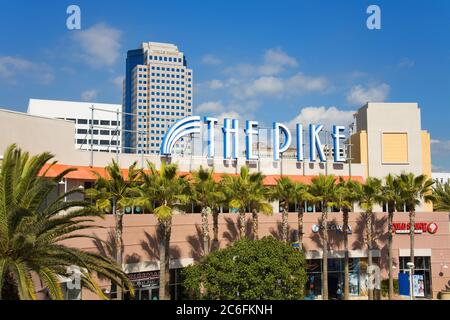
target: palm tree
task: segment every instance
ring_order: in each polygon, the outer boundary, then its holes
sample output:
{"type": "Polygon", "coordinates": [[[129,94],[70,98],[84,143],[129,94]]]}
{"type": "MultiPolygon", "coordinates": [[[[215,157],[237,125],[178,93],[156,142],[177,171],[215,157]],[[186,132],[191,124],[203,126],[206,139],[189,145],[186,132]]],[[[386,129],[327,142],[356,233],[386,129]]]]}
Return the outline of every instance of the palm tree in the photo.
{"type": "Polygon", "coordinates": [[[259,195],[255,195],[252,193],[256,190],[255,183],[258,184],[262,183],[263,177],[261,173],[250,173],[248,167],[242,166],[240,172],[239,176],[222,175],[221,187],[226,197],[229,207],[238,210],[239,214],[239,238],[242,239],[245,237],[245,224],[246,226],[245,216],[248,209],[254,208],[258,209],[259,205],[256,205],[259,201],[262,206],[267,207],[262,205],[263,199],[259,195]]]}
{"type": "Polygon", "coordinates": [[[449,183],[441,184],[443,183],[438,183],[433,189],[433,193],[435,198],[434,201],[434,205],[436,210],[441,211],[445,211],[450,212],[450,185],[449,183]]]}
{"type": "Polygon", "coordinates": [[[282,230],[281,237],[283,242],[286,243],[288,242],[288,223],[289,203],[294,203],[296,200],[295,185],[291,179],[287,177],[282,177],[277,180],[277,184],[271,189],[270,194],[270,199],[278,200],[280,205],[282,209],[282,230]]]}
{"type": "MultiPolygon", "coordinates": [[[[412,173],[402,173],[399,177],[400,196],[409,211],[410,239],[410,262],[414,263],[414,251],[415,229],[415,212],[416,206],[420,205],[421,201],[430,202],[434,200],[434,197],[432,193],[432,185],[435,183],[425,175],[420,175],[416,176],[412,173]]],[[[410,273],[414,275],[414,267],[410,273]]],[[[412,293],[412,297],[414,300],[414,296],[412,293]]]]}
{"type": "Polygon", "coordinates": [[[269,195],[269,190],[263,185],[264,177],[262,174],[258,173],[257,174],[253,174],[252,181],[250,185],[249,208],[252,213],[252,226],[253,238],[258,241],[259,237],[259,213],[263,213],[265,215],[273,215],[273,208],[271,204],[266,201],[269,195]]]}
{"type": "Polygon", "coordinates": [[[314,197],[309,193],[309,187],[302,183],[295,183],[293,191],[294,198],[297,203],[298,237],[299,245],[303,250],[303,224],[304,206],[305,202],[313,201],[314,197]]]}
{"type": "Polygon", "coordinates": [[[160,260],[160,298],[166,301],[170,299],[169,285],[170,275],[170,243],[173,212],[177,207],[181,207],[189,202],[190,194],[190,188],[187,180],[185,176],[179,176],[177,173],[177,164],[167,164],[163,160],[160,170],[157,170],[153,163],[147,162],[149,171],[148,173],[141,169],[141,175],[143,182],[141,188],[143,197],[147,198],[147,207],[153,202],[155,208],[153,211],[158,221],[158,231],[160,234],[159,252],[160,260]]]}
{"type": "Polygon", "coordinates": [[[209,212],[218,211],[220,204],[225,198],[224,194],[220,191],[220,187],[213,177],[213,170],[204,169],[200,166],[199,170],[193,173],[192,194],[191,198],[195,204],[201,206],[202,226],[203,248],[203,255],[207,255],[209,252],[209,237],[208,214],[209,212]]]}
{"type": "MultiPolygon", "coordinates": [[[[373,209],[375,205],[382,202],[381,193],[381,188],[382,184],[381,180],[373,177],[368,177],[363,185],[358,185],[358,191],[359,196],[358,203],[360,207],[364,210],[364,215],[366,226],[366,239],[368,250],[368,266],[372,266],[373,264],[372,250],[373,246],[373,226],[374,218],[373,209]]],[[[368,299],[373,301],[373,290],[369,288],[368,293],[368,299]]]]}
{"type": "Polygon", "coordinates": [[[310,188],[310,192],[315,198],[315,202],[321,205],[322,212],[321,223],[321,227],[323,234],[322,240],[323,252],[323,263],[322,289],[323,299],[328,301],[328,226],[327,222],[328,216],[328,208],[334,206],[334,202],[336,198],[336,194],[337,188],[335,177],[332,175],[323,175],[321,174],[317,177],[313,178],[310,188]]]}
{"type": "MultiPolygon", "coordinates": [[[[138,180],[139,176],[139,171],[136,167],[137,163],[135,161],[128,169],[128,173],[126,177],[123,174],[119,165],[116,161],[112,160],[112,163],[105,167],[107,176],[103,177],[97,171],[92,171],[96,178],[93,188],[86,190],[86,194],[87,198],[95,200],[95,204],[98,209],[108,212],[112,212],[115,218],[115,234],[116,262],[119,267],[123,269],[123,216],[127,207],[134,207],[142,202],[139,196],[138,180]]],[[[123,300],[123,292],[117,287],[117,299],[123,300]]]]}
{"type": "Polygon", "coordinates": [[[54,178],[45,178],[46,174],[56,162],[51,163],[45,171],[43,166],[54,157],[49,153],[44,153],[34,156],[20,150],[13,144],[6,149],[0,171],[0,299],[36,299],[36,288],[31,276],[37,276],[45,286],[52,299],[64,299],[59,278],[74,275],[68,270],[74,266],[80,270],[81,284],[90,290],[97,293],[101,298],[107,298],[93,277],[94,273],[115,283],[125,285],[133,296],[134,290],[128,278],[112,259],[99,254],[65,246],[62,242],[69,239],[91,238],[89,235],[76,233],[98,227],[90,223],[103,215],[99,211],[91,207],[87,201],[64,201],[72,194],[83,192],[78,189],[63,194],[54,199],[48,195],[58,187],[58,182],[74,169],[65,170],[54,178]]]}
{"type": "Polygon", "coordinates": [[[390,174],[385,178],[385,182],[381,189],[381,197],[382,201],[386,204],[388,213],[388,263],[389,285],[389,290],[388,295],[390,300],[393,300],[394,291],[392,263],[393,263],[392,242],[393,244],[393,220],[395,211],[397,206],[401,201],[400,194],[400,190],[398,184],[398,179],[390,174]]]}
{"type": "Polygon", "coordinates": [[[337,207],[342,211],[343,215],[343,224],[344,246],[344,300],[349,300],[349,255],[348,240],[349,218],[349,214],[353,209],[353,203],[358,200],[359,196],[357,192],[358,186],[358,182],[350,180],[345,180],[340,176],[337,188],[335,203],[337,207]]]}

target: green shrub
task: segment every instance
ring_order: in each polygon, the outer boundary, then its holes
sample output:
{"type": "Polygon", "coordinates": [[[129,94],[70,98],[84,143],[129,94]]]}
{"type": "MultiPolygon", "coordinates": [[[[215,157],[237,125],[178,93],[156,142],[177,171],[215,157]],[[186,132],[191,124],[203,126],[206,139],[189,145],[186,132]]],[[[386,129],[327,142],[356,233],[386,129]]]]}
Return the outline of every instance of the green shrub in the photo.
{"type": "Polygon", "coordinates": [[[304,295],[304,290],[306,279],[305,261],[303,253],[271,237],[264,237],[263,239],[254,241],[248,240],[239,240],[229,247],[212,253],[202,259],[199,263],[185,268],[184,273],[185,278],[184,285],[194,299],[248,300],[267,299],[302,299],[304,295]]]}
{"type": "MultiPolygon", "coordinates": [[[[381,281],[381,292],[384,297],[388,296],[389,288],[389,279],[385,279],[381,281]]],[[[394,291],[395,294],[398,294],[399,292],[398,283],[398,279],[393,279],[394,291]]]]}

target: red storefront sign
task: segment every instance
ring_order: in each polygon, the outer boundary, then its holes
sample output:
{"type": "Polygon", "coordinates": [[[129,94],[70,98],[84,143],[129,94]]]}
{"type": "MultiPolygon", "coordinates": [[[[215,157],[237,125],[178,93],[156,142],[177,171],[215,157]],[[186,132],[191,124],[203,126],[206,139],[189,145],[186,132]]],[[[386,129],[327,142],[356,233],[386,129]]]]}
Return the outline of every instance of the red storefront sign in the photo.
{"type": "MultiPolygon", "coordinates": [[[[425,233],[434,234],[436,233],[438,228],[437,224],[433,222],[429,223],[425,222],[418,222],[414,224],[414,233],[419,234],[425,233]]],[[[409,234],[410,232],[410,223],[393,223],[393,232],[394,232],[398,234],[409,234]]]]}

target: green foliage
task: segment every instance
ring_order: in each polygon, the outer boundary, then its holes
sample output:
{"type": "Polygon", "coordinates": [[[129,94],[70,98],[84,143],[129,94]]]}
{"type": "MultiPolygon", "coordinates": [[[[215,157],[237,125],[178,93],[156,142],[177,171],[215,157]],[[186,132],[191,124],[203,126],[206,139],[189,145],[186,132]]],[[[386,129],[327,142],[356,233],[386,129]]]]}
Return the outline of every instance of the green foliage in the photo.
{"type": "MultiPolygon", "coordinates": [[[[388,296],[389,290],[389,279],[385,279],[381,281],[381,292],[384,297],[388,296]]],[[[399,292],[398,279],[393,279],[394,291],[395,294],[398,294],[399,292]]]]}
{"type": "Polygon", "coordinates": [[[283,299],[294,300],[303,298],[306,279],[305,262],[303,253],[269,236],[262,239],[253,241],[245,239],[236,241],[232,246],[212,253],[205,257],[198,263],[184,269],[185,281],[184,285],[191,293],[194,299],[248,300],[253,299],[283,299]]]}
{"type": "Polygon", "coordinates": [[[443,183],[438,183],[433,189],[435,210],[440,211],[444,211],[449,212],[450,210],[450,185],[449,183],[441,184],[443,183]]]}
{"type": "Polygon", "coordinates": [[[180,176],[177,172],[178,168],[176,164],[167,164],[163,161],[159,170],[158,171],[153,163],[147,162],[149,171],[148,173],[141,170],[141,177],[143,182],[140,186],[140,190],[141,196],[149,203],[154,203],[155,205],[154,213],[160,222],[165,222],[171,219],[173,213],[173,209],[180,207],[188,203],[191,195],[191,189],[185,176],[180,176]]]}
{"type": "Polygon", "coordinates": [[[139,205],[143,206],[148,205],[144,198],[139,197],[140,192],[139,187],[139,171],[136,167],[137,163],[135,161],[128,169],[128,174],[125,178],[120,168],[118,163],[113,160],[105,169],[108,177],[103,177],[97,172],[93,170],[93,174],[97,177],[95,182],[94,187],[86,190],[86,197],[95,201],[96,207],[102,211],[123,214],[125,207],[130,207],[139,205]]]}
{"type": "Polygon", "coordinates": [[[335,206],[337,204],[335,203],[337,196],[337,187],[336,180],[334,175],[327,175],[319,174],[319,176],[312,179],[312,182],[310,186],[310,192],[314,197],[314,202],[322,204],[323,206],[322,210],[324,211],[327,208],[335,206]]]}
{"type": "Polygon", "coordinates": [[[357,184],[358,202],[360,207],[368,214],[372,214],[374,206],[382,202],[381,191],[382,185],[382,181],[377,178],[368,177],[364,184],[357,184]]]}
{"type": "Polygon", "coordinates": [[[197,171],[193,172],[192,188],[191,191],[192,192],[191,199],[194,203],[204,208],[209,208],[212,210],[218,210],[221,204],[225,201],[225,197],[224,193],[220,189],[220,185],[214,180],[213,176],[214,170],[203,169],[201,166],[197,171]]]}
{"type": "Polygon", "coordinates": [[[410,211],[415,211],[415,207],[419,205],[421,200],[423,200],[426,202],[430,202],[434,200],[434,195],[432,192],[432,187],[434,183],[431,179],[428,179],[426,175],[420,175],[416,176],[412,173],[403,173],[397,178],[399,179],[398,183],[400,190],[400,195],[404,203],[408,206],[410,211]]]}
{"type": "Polygon", "coordinates": [[[271,214],[272,212],[267,203],[267,191],[263,185],[264,175],[258,172],[256,173],[250,173],[248,167],[244,166],[241,169],[239,176],[223,175],[221,182],[221,187],[231,209],[232,208],[237,209],[242,212],[250,211],[254,209],[261,211],[266,214],[271,214]]]}
{"type": "MultiPolygon", "coordinates": [[[[40,175],[45,165],[53,156],[46,152],[33,157],[12,145],[6,149],[0,172],[0,298],[36,299],[36,289],[31,275],[37,276],[48,290],[52,299],[64,299],[58,276],[70,277],[69,267],[76,266],[81,270],[81,282],[83,286],[95,292],[102,298],[107,298],[93,277],[94,274],[117,283],[123,283],[133,294],[133,286],[126,276],[110,258],[94,253],[63,245],[62,241],[70,239],[92,238],[87,235],[90,229],[98,227],[92,224],[94,218],[100,218],[103,214],[84,201],[64,201],[65,197],[80,190],[70,191],[49,202],[48,195],[58,187],[58,182],[73,169],[66,170],[54,178],[47,178],[40,175]]],[[[54,163],[49,166],[48,171],[54,163]]]]}

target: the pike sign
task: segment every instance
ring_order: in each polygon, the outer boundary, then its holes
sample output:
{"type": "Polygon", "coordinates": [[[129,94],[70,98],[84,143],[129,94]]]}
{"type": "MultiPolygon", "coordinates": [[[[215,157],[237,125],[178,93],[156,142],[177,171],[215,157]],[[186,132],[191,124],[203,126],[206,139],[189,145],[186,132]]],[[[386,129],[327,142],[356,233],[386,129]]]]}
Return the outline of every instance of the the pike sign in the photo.
{"type": "MultiPolygon", "coordinates": [[[[176,142],[183,137],[201,132],[202,120],[200,116],[190,116],[176,122],[167,132],[161,144],[160,151],[160,156],[170,157],[172,154],[172,150],[176,142]]],[[[223,159],[237,159],[239,152],[238,148],[239,130],[239,125],[238,120],[226,118],[222,127],[223,137],[223,159]]],[[[278,122],[274,122],[272,128],[272,143],[273,159],[276,161],[280,159],[280,155],[288,150],[292,142],[292,134],[287,126],[278,122]],[[283,144],[281,144],[281,134],[285,138],[283,144]]],[[[317,156],[322,163],[326,161],[324,150],[319,135],[323,129],[323,125],[309,124],[309,148],[310,152],[309,161],[316,161],[317,156]]],[[[258,134],[258,122],[246,120],[245,131],[246,158],[248,161],[253,160],[258,160],[258,154],[254,154],[253,147],[254,136],[258,134]]],[[[208,158],[213,158],[215,153],[215,133],[214,129],[218,122],[218,118],[208,117],[204,117],[203,122],[207,127],[207,154],[208,158]]],[[[297,140],[296,157],[299,162],[304,161],[303,142],[303,124],[296,124],[296,136],[297,140]]],[[[345,128],[344,126],[333,125],[332,137],[334,150],[340,150],[341,140],[346,138],[344,134],[345,128]]],[[[334,162],[345,162],[345,158],[341,157],[340,152],[334,152],[334,162]]]]}

